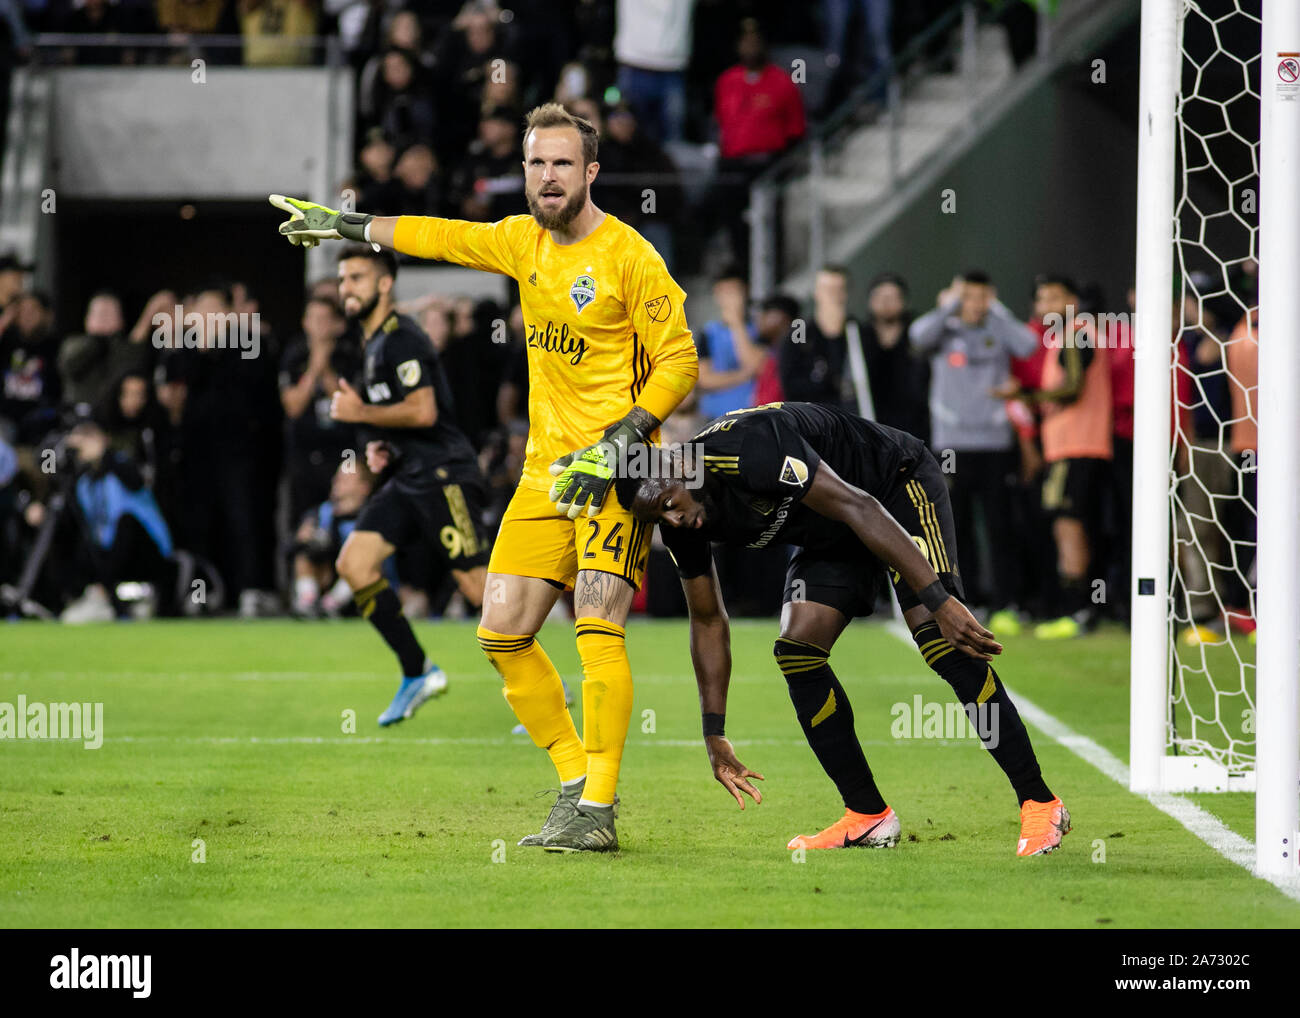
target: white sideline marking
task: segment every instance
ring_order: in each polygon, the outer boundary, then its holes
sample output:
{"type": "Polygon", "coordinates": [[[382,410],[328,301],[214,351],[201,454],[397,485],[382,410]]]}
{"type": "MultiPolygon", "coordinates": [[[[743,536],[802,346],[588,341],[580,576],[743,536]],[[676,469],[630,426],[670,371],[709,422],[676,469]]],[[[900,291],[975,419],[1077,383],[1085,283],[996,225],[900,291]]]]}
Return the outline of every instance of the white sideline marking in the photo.
{"type": "MultiPolygon", "coordinates": [[[[1192,801],[1171,793],[1131,793],[1139,796],[1173,819],[1223,857],[1269,883],[1287,897],[1300,903],[1300,881],[1257,873],[1254,868],[1256,852],[1254,844],[1192,801]]],[[[1039,707],[1007,687],[1020,713],[1048,736],[1128,790],[1130,774],[1128,765],[1091,739],[1077,733],[1039,707]]]]}
{"type": "MultiPolygon", "coordinates": [[[[201,671],[112,671],[108,670],[86,671],[0,671],[0,681],[77,681],[133,680],[142,678],[184,681],[235,681],[244,682],[299,681],[378,681],[391,683],[395,678],[392,672],[362,671],[249,671],[233,672],[217,670],[201,671]]],[[[644,684],[678,684],[691,681],[680,673],[649,673],[636,676],[636,682],[644,684]]],[[[495,672],[483,670],[476,673],[452,673],[458,683],[488,681],[499,685],[500,680],[495,672]]],[[[581,682],[581,674],[569,672],[563,678],[581,682]]],[[[744,676],[733,676],[732,682],[745,681],[744,676]]]]}
{"type": "MultiPolygon", "coordinates": [[[[252,671],[234,672],[214,670],[208,671],[128,671],[124,670],[50,671],[0,671],[0,681],[131,680],[145,678],[184,681],[226,680],[243,681],[373,680],[380,676],[377,672],[301,671],[252,671]]],[[[391,679],[393,675],[386,673],[382,678],[391,679]]]]}
{"type": "MultiPolygon", "coordinates": [[[[1220,820],[1191,801],[1170,793],[1132,794],[1139,796],[1179,823],[1223,857],[1273,886],[1288,898],[1300,902],[1300,881],[1260,874],[1254,870],[1255,848],[1252,842],[1224,825],[1220,820]]],[[[1090,738],[1079,734],[1044,710],[1011,689],[1004,681],[1008,693],[1022,716],[1045,734],[1128,790],[1130,771],[1128,765],[1090,738]]],[[[889,623],[883,627],[892,634],[912,645],[911,633],[901,624],[889,623]]]]}
{"type": "MultiPolygon", "coordinates": [[[[1300,903],[1300,881],[1258,874],[1254,871],[1255,846],[1192,801],[1170,793],[1136,794],[1173,819],[1223,857],[1269,883],[1287,897],[1300,903]]],[[[158,736],[116,736],[104,741],[129,743],[162,742],[217,745],[234,744],[386,744],[500,746],[526,742],[524,735],[510,738],[462,737],[389,738],[381,736],[311,737],[206,736],[200,737],[158,736]]],[[[251,671],[234,673],[213,671],[159,673],[86,671],[33,672],[0,670],[0,680],[137,678],[146,676],[185,679],[232,679],[240,681],[356,680],[377,678],[374,672],[251,671]]],[[[1079,734],[1035,704],[1007,688],[1021,714],[1039,730],[1128,790],[1129,768],[1123,761],[1088,737],[1079,734]]],[[[735,740],[735,746],[806,746],[806,740],[782,739],[735,740]]],[[[699,747],[699,740],[646,738],[637,745],[655,745],[667,748],[699,747]]],[[[893,619],[879,627],[909,646],[914,645],[909,631],[904,623],[893,619]]],[[[679,682],[680,675],[638,675],[638,682],[679,682]]],[[[861,740],[864,746],[899,746],[897,740],[861,740]]]]}
{"type": "MultiPolygon", "coordinates": [[[[431,737],[393,738],[382,736],[341,736],[323,737],[301,736],[210,736],[128,735],[105,738],[105,742],[130,743],[170,743],[216,745],[355,745],[375,744],[455,746],[488,746],[531,745],[526,736],[498,737],[431,737]]],[[[701,739],[662,739],[655,736],[637,740],[636,746],[655,746],[665,748],[702,748],[701,739]]],[[[732,745],[742,748],[752,746],[807,746],[806,739],[738,739],[732,745]]],[[[864,746],[883,746],[896,744],[888,740],[860,740],[864,746]]],[[[959,745],[958,740],[947,740],[950,744],[959,745]]],[[[960,745],[965,746],[966,740],[961,740],[960,745]]],[[[29,744],[45,744],[38,741],[29,744]]]]}

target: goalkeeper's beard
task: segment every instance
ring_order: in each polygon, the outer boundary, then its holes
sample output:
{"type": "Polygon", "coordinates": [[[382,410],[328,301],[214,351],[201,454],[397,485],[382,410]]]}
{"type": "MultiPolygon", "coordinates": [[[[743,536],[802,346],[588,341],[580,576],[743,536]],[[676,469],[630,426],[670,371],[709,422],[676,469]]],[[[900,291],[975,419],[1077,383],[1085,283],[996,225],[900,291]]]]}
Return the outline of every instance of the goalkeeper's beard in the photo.
{"type": "Polygon", "coordinates": [[[526,195],[530,213],[538,224],[546,230],[557,230],[566,228],[576,217],[588,201],[588,186],[584,180],[580,189],[558,210],[548,211],[541,206],[537,193],[530,192],[526,195]]]}

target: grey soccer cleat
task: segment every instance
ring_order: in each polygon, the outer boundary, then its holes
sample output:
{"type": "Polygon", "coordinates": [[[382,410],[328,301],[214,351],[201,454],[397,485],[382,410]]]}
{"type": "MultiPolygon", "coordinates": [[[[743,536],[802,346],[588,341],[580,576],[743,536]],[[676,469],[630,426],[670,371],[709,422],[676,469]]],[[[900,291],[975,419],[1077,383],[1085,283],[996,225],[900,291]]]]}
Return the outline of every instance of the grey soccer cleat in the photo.
{"type": "MultiPolygon", "coordinates": [[[[577,804],[580,799],[585,781],[577,784],[571,792],[566,792],[562,787],[541,830],[537,833],[525,836],[517,844],[524,847],[541,846],[549,836],[559,832],[577,811],[577,804]]],[[[537,793],[543,795],[548,793],[537,793]]]]}
{"type": "Polygon", "coordinates": [[[560,830],[546,838],[542,843],[543,850],[550,852],[617,851],[619,847],[614,822],[614,806],[576,808],[572,815],[560,830]]]}

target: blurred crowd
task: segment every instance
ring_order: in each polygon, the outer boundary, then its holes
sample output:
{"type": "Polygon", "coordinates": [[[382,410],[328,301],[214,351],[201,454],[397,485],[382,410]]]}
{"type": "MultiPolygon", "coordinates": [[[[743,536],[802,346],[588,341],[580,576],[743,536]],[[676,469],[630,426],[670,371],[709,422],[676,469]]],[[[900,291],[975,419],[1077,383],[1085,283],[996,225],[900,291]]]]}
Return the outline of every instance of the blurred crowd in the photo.
{"type": "MultiPolygon", "coordinates": [[[[576,0],[572,2],[467,0],[0,0],[0,110],[6,107],[10,68],[28,58],[79,66],[206,62],[256,66],[292,66],[344,60],[355,71],[356,161],[351,179],[338,182],[359,208],[386,215],[417,211],[487,221],[518,209],[522,186],[517,135],[524,111],[553,98],[601,124],[604,201],[609,210],[644,230],[676,271],[698,269],[711,238],[725,240],[711,266],[748,256],[745,217],[749,185],[804,136],[807,120],[823,117],[870,81],[875,110],[895,53],[960,0],[821,0],[806,6],[774,0],[576,0]],[[792,83],[791,62],[813,63],[799,77],[817,81],[815,109],[804,109],[804,89],[792,83]],[[687,221],[697,226],[680,251],[674,250],[672,227],[687,221]],[[59,33],[69,37],[36,47],[37,33],[59,33]],[[780,42],[779,60],[770,59],[768,40],[780,42]]],[[[1037,17],[1024,0],[997,6],[1018,60],[1031,53],[1037,17]]],[[[935,64],[949,60],[941,38],[935,42],[935,64]]]]}
{"type": "MultiPolygon", "coordinates": [[[[886,69],[901,42],[951,6],[947,1],[826,0],[810,5],[722,0],[583,0],[574,4],[360,0],[0,0],[0,93],[13,62],[32,57],[32,32],[164,34],[169,47],[61,45],[41,55],[75,65],[132,64],[193,57],[263,66],[321,62],[328,38],[356,72],[355,169],[339,188],[351,207],[377,214],[435,214],[485,222],[524,210],[519,124],[532,104],[556,99],[601,130],[596,203],[643,232],[679,278],[706,273],[716,317],[691,323],[701,357],[698,390],[665,427],[665,438],[685,442],[705,421],[732,409],[784,399],[837,404],[927,439],[949,479],[968,600],[1007,633],[1034,619],[1062,637],[1127,613],[1133,419],[1133,353],[1127,311],[1062,274],[1011,282],[1013,312],[985,272],[966,269],[932,301],[915,298],[898,272],[858,280],[834,265],[817,272],[810,304],[777,294],[753,305],[746,284],[748,187],[854,88],[886,69]],[[831,84],[814,110],[770,54],[769,37],[824,53],[831,84]],[[237,47],[209,47],[211,33],[241,36],[237,47]]],[[[340,614],[352,609],[332,562],[373,484],[351,428],[329,419],[330,394],[361,367],[360,337],[341,311],[333,278],[309,285],[295,334],[277,337],[262,323],[254,357],[223,345],[211,322],[259,313],[255,280],[215,279],[185,294],[162,289],[138,308],[105,291],[88,300],[81,323],[56,323],[49,296],[29,287],[31,267],[8,255],[0,263],[0,584],[5,610],[92,620],[130,613],[340,614]],[[191,344],[159,344],[155,316],[181,321],[194,312],[204,334],[191,344]]],[[[1255,303],[1250,265],[1233,279],[1230,300],[1194,300],[1182,309],[1174,422],[1180,490],[1181,617],[1192,626],[1253,626],[1248,578],[1253,550],[1254,328],[1239,312],[1255,303]]],[[[528,373],[519,307],[436,294],[406,307],[433,339],[491,490],[489,527],[498,520],[520,474],[527,431],[528,373]]],[[[780,558],[728,548],[718,565],[734,613],[767,614],[780,609],[780,558]]],[[[390,566],[412,614],[463,610],[449,580],[409,554],[390,566]]],[[[684,610],[670,562],[656,549],[638,609],[669,615],[684,610]]],[[[1007,22],[1017,60],[1032,50],[1032,36],[1007,22]]]]}
{"type": "MultiPolygon", "coordinates": [[[[95,617],[127,610],[114,591],[127,582],[151,594],[145,611],[335,614],[350,610],[349,594],[332,573],[332,562],[372,484],[351,428],[329,418],[329,401],[341,378],[354,379],[361,365],[360,337],[341,312],[332,277],[311,285],[296,335],[280,339],[263,329],[256,358],[209,334],[194,349],[159,347],[153,316],[197,312],[209,333],[222,315],[256,313],[258,297],[250,284],[218,280],[190,294],[157,293],[134,318],[106,291],[90,298],[80,330],[64,336],[54,326],[47,297],[25,286],[28,267],[7,256],[0,261],[0,581],[15,588],[46,530],[51,547],[28,595],[50,611],[95,617]],[[195,600],[195,583],[222,595],[195,600]]],[[[972,268],[919,308],[903,276],[889,271],[858,282],[839,266],[819,270],[809,304],[779,294],[752,304],[743,272],[724,268],[712,282],[713,319],[691,322],[701,360],[697,389],[665,427],[665,440],[686,441],[708,420],[733,409],[784,399],[840,405],[927,439],[949,480],[968,600],[1008,631],[1032,619],[1072,636],[1105,617],[1126,619],[1133,446],[1134,358],[1129,314],[1063,275],[1043,275],[1022,296],[1023,318],[1000,300],[994,279],[972,268]]],[[[1189,301],[1174,314],[1181,327],[1172,425],[1183,504],[1178,533],[1186,621],[1210,627],[1254,625],[1248,580],[1253,556],[1256,352],[1253,322],[1233,310],[1254,305],[1254,272],[1245,271],[1229,299],[1189,301]]],[[[491,301],[431,296],[399,308],[419,321],[438,350],[456,400],[456,416],[478,451],[491,491],[488,526],[494,529],[520,475],[528,427],[528,376],[521,310],[491,301]]],[[[782,561],[743,549],[725,549],[718,565],[735,614],[768,614],[780,608],[782,561]]],[[[452,584],[417,557],[395,563],[402,588],[415,614],[459,610],[452,584]]],[[[670,562],[656,551],[637,607],[655,614],[678,614],[683,607],[670,562]]]]}
{"type": "MultiPolygon", "coordinates": [[[[783,19],[778,5],[676,1],[650,5],[625,0],[548,7],[544,13],[523,4],[506,14],[491,3],[468,3],[451,17],[432,18],[416,9],[397,9],[367,22],[368,58],[358,62],[356,167],[342,189],[358,207],[377,214],[435,213],[475,221],[492,221],[521,209],[523,189],[518,129],[527,108],[554,100],[596,124],[601,136],[598,196],[602,207],[642,231],[676,272],[698,269],[710,239],[720,238],[722,261],[748,254],[743,222],[749,184],[805,136],[808,111],[788,69],[772,63],[766,40],[783,19]],[[773,11],[766,20],[744,15],[748,7],[773,11]],[[696,225],[682,243],[675,229],[688,221],[696,225]],[[684,187],[685,170],[696,186],[684,187]]],[[[888,57],[890,43],[874,46],[865,21],[850,43],[847,24],[827,23],[837,49],[863,53],[863,60],[837,78],[840,95],[870,72],[869,52],[888,57]]],[[[884,3],[883,31],[888,32],[890,4],[884,3]]]]}
{"type": "MultiPolygon", "coordinates": [[[[90,298],[80,330],[65,336],[55,327],[48,297],[24,285],[30,269],[8,255],[0,261],[0,582],[20,589],[26,564],[38,558],[41,566],[24,591],[37,608],[98,616],[123,611],[113,592],[125,581],[148,589],[147,611],[203,613],[236,607],[244,615],[276,614],[285,606],[276,592],[334,558],[321,544],[327,532],[339,544],[372,484],[353,427],[331,420],[328,405],[340,379],[356,381],[361,365],[361,337],[340,309],[333,277],[312,285],[302,309],[299,332],[281,341],[260,318],[258,297],[250,284],[215,279],[188,293],[159,292],[128,319],[117,295],[101,291],[90,298]],[[256,321],[255,342],[240,345],[234,331],[256,321]],[[169,332],[174,321],[197,333],[177,343],[169,332]]],[[[456,416],[479,450],[494,487],[493,513],[500,514],[518,476],[526,430],[526,372],[521,315],[488,302],[432,298],[401,308],[418,319],[436,345],[457,397],[456,416]]],[[[423,590],[438,583],[416,561],[404,577],[423,590]]]]}
{"type": "MultiPolygon", "coordinates": [[[[1135,381],[1132,289],[1123,305],[1111,306],[1096,286],[1079,285],[1066,274],[1043,273],[1016,302],[1024,317],[999,300],[996,282],[978,268],[961,272],[929,303],[915,304],[904,277],[888,271],[856,284],[842,266],[827,266],[816,274],[810,306],[777,294],[751,309],[742,273],[722,272],[712,284],[719,318],[695,327],[701,368],[693,408],[669,422],[676,438],[684,441],[706,420],[738,408],[785,399],[835,404],[926,439],[948,479],[967,600],[1000,634],[1013,635],[1031,622],[1038,637],[1059,640],[1085,633],[1105,618],[1127,624],[1129,616],[1135,381]],[[867,309],[860,321],[851,316],[850,305],[867,309]]],[[[1173,309],[1177,357],[1172,380],[1171,433],[1175,475],[1175,618],[1188,640],[1215,643],[1226,631],[1253,632],[1255,559],[1258,350],[1255,321],[1257,265],[1251,260],[1234,269],[1226,289],[1218,277],[1190,274],[1183,303],[1173,309]]],[[[779,611],[784,563],[745,549],[721,549],[720,574],[738,613],[770,614],[779,611]]],[[[681,609],[668,564],[651,569],[652,609],[669,615],[681,609]]]]}

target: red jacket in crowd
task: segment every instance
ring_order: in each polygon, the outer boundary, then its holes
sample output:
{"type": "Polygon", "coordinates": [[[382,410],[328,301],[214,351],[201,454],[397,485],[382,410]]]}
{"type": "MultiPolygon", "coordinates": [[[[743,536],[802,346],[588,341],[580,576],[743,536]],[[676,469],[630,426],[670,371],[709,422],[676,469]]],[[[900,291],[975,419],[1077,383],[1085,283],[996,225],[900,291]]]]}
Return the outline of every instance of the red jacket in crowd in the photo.
{"type": "Polygon", "coordinates": [[[1131,330],[1122,322],[1116,322],[1107,337],[1109,347],[1113,417],[1113,432],[1116,437],[1132,442],[1134,437],[1134,397],[1135,373],[1131,330]]]}
{"type": "Polygon", "coordinates": [[[715,87],[715,114],[720,130],[720,156],[727,159],[781,152],[804,134],[806,126],[802,98],[790,75],[772,63],[757,71],[751,71],[741,65],[734,66],[721,75],[715,87]]]}
{"type": "Polygon", "coordinates": [[[1045,342],[1046,326],[1041,319],[1032,319],[1025,324],[1039,338],[1039,345],[1033,353],[1024,358],[1012,357],[1010,366],[1011,374],[1020,384],[1023,389],[1030,391],[1036,391],[1042,388],[1041,382],[1044,363],[1047,353],[1047,347],[1045,342]]]}

